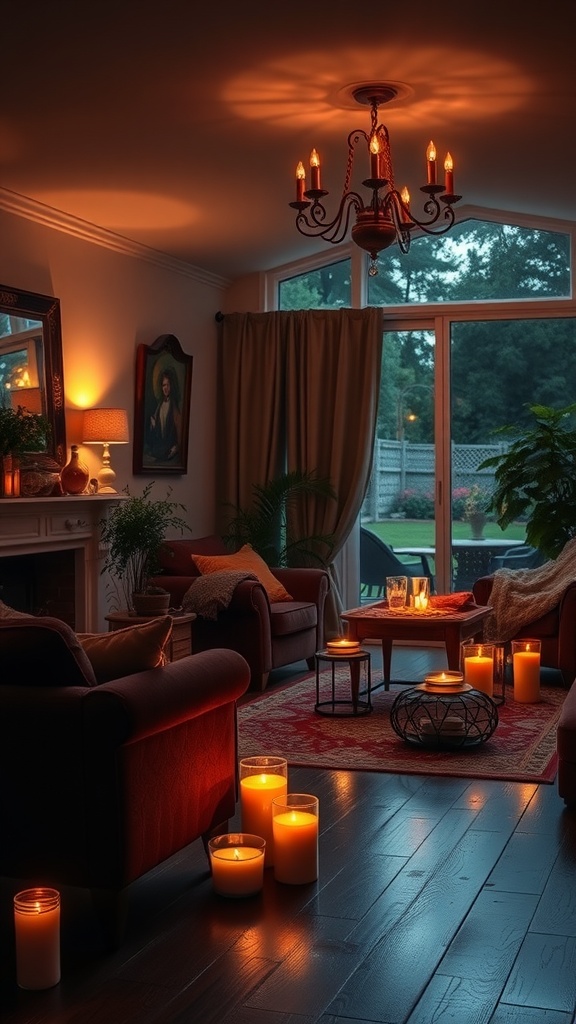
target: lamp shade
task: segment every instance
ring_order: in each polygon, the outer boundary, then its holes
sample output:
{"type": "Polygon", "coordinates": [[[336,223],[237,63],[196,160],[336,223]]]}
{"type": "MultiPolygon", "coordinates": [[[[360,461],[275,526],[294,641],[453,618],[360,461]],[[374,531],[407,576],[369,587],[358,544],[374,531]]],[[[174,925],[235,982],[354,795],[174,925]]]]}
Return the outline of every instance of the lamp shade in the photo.
{"type": "Polygon", "coordinates": [[[83,444],[99,444],[128,443],[129,437],[127,410],[116,408],[93,408],[84,411],[83,422],[83,444]]]}

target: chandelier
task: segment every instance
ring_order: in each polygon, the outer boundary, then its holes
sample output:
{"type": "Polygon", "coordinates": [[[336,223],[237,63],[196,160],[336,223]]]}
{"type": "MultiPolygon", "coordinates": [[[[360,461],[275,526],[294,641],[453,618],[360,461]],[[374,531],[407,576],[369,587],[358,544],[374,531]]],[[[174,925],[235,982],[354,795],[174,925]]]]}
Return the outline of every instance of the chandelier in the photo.
{"type": "Polygon", "coordinates": [[[356,218],[351,230],[351,239],[371,256],[370,277],[378,274],[377,257],[380,252],[396,242],[404,254],[409,251],[412,231],[417,228],[428,234],[441,235],[450,230],[455,220],[453,207],[462,197],[454,194],[454,170],[452,156],[447,152],[444,164],[444,184],[437,183],[437,157],[435,145],[431,141],[426,151],[427,181],[420,189],[427,196],[421,220],[411,211],[409,190],[404,186],[400,191],[395,187],[388,130],[384,124],[378,124],[378,107],[396,97],[397,91],[392,85],[372,84],[356,88],[352,94],[357,102],[370,106],[370,130],[355,129],[348,135],[348,156],[342,197],[335,215],[330,221],[322,199],[329,193],[321,188],[320,161],[317,151],[313,148],[310,160],[310,188],[306,188],[304,164],[299,162],[296,169],[296,201],[288,204],[297,211],[296,226],[299,232],[308,237],[318,237],[337,245],[347,236],[353,214],[356,218]],[[372,194],[368,200],[350,189],[356,145],[363,139],[367,148],[369,175],[362,183],[372,194]]]}

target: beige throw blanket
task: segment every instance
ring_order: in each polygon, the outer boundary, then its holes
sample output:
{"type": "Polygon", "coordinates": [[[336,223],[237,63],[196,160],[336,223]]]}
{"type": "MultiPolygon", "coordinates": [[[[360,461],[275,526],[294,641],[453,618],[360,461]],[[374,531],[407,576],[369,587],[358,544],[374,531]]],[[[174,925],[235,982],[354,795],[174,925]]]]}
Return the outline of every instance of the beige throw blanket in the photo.
{"type": "Polygon", "coordinates": [[[207,619],[216,620],[220,611],[228,607],[238,583],[246,579],[256,579],[255,574],[242,570],[223,570],[200,576],[193,581],[183,598],[182,605],[185,612],[193,612],[207,619]]]}
{"type": "Polygon", "coordinates": [[[510,570],[505,568],[495,571],[490,600],[492,611],[486,620],[484,628],[484,640],[489,641],[507,641],[517,634],[520,628],[541,617],[556,606],[570,583],[576,582],[576,537],[568,542],[557,558],[533,569],[510,570]]]}

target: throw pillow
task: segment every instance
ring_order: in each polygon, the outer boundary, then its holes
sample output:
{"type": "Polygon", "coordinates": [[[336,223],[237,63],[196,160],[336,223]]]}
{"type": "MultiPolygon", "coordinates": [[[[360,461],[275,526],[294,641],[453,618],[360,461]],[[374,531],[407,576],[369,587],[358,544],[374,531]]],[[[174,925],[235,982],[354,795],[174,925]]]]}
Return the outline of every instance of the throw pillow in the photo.
{"type": "Polygon", "coordinates": [[[191,554],[192,560],[202,574],[209,574],[224,570],[241,570],[254,574],[263,585],[271,602],[291,601],[293,599],[280,582],[272,573],[265,562],[250,545],[246,544],[237,553],[225,555],[205,555],[191,554]]]}
{"type": "Polygon", "coordinates": [[[78,638],[90,662],[98,684],[106,682],[165,664],[166,660],[164,650],[172,630],[172,617],[167,615],[103,634],[78,634],[78,638]]]}

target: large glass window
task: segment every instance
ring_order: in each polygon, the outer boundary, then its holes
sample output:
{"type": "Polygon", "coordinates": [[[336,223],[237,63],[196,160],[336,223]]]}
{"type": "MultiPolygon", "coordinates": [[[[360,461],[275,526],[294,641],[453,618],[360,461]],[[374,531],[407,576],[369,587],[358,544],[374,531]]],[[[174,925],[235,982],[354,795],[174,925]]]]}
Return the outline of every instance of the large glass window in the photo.
{"type": "Polygon", "coordinates": [[[351,306],[351,259],[345,259],[280,281],[278,287],[278,308],[282,310],[338,308],[351,306]]]}

